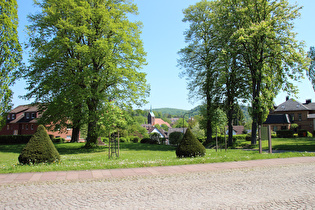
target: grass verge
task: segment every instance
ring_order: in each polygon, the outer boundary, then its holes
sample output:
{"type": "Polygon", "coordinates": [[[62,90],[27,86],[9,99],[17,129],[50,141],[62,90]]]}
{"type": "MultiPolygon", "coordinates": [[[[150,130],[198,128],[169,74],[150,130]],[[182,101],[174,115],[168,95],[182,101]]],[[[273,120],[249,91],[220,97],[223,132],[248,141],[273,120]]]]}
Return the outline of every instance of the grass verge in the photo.
{"type": "MultiPolygon", "coordinates": [[[[196,164],[222,162],[240,161],[262,159],[283,158],[309,156],[315,156],[315,153],[303,152],[290,152],[271,154],[266,153],[260,154],[256,151],[245,151],[237,149],[221,150],[217,152],[213,149],[207,149],[205,157],[185,158],[181,159],[176,157],[175,152],[175,147],[163,145],[153,145],[136,143],[121,143],[120,154],[120,158],[108,158],[108,147],[100,147],[92,149],[83,149],[84,144],[80,143],[67,143],[65,144],[55,144],[55,145],[61,156],[61,162],[49,164],[25,165],[18,165],[18,156],[25,145],[0,145],[0,173],[42,172],[51,171],[87,170],[98,169],[132,168],[139,167],[166,166],[175,165],[196,164]]],[[[292,148],[292,150],[297,151],[297,148],[293,149],[292,145],[297,144],[297,141],[292,141],[284,147],[282,140],[274,140],[274,147],[281,148],[292,148]]],[[[315,150],[315,140],[313,139],[311,143],[314,152],[315,150]]],[[[303,144],[308,145],[306,140],[303,144]]],[[[264,145],[266,150],[267,145],[264,145]]]]}

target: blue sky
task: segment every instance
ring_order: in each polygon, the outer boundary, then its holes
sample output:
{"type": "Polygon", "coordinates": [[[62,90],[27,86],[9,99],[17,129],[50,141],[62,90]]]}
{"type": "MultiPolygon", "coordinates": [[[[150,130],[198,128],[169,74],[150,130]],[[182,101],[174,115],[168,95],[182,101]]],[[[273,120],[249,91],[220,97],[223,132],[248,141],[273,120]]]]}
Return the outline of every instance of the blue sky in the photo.
{"type": "MultiPolygon", "coordinates": [[[[151,87],[151,94],[148,99],[149,103],[141,108],[149,109],[152,104],[153,108],[176,108],[189,110],[200,104],[198,101],[192,104],[188,97],[187,85],[185,79],[178,76],[181,70],[177,67],[178,51],[185,46],[183,33],[189,26],[182,22],[183,16],[182,11],[190,5],[197,3],[200,0],[134,0],[138,7],[139,11],[139,15],[135,18],[143,23],[142,33],[141,37],[144,43],[144,47],[147,53],[147,59],[148,65],[143,67],[143,71],[147,73],[147,80],[151,87]]],[[[295,21],[295,30],[298,34],[297,39],[305,42],[307,52],[311,46],[315,46],[315,28],[314,24],[315,16],[314,10],[315,6],[315,0],[299,0],[298,4],[303,7],[300,18],[295,21]]],[[[37,11],[33,5],[33,0],[17,0],[18,5],[19,25],[18,31],[21,44],[27,40],[27,35],[24,26],[28,24],[26,15],[37,11]]],[[[300,93],[295,98],[303,103],[306,99],[312,99],[315,103],[315,94],[308,79],[306,79],[293,83],[298,86],[300,93]]],[[[27,93],[24,89],[26,85],[25,81],[19,80],[13,88],[14,94],[13,102],[14,106],[31,103],[33,101],[24,101],[18,97],[27,93]]],[[[288,93],[280,93],[275,100],[275,104],[278,105],[284,101],[288,93]]],[[[24,51],[24,62],[27,62],[27,57],[28,53],[24,51]]],[[[290,3],[295,3],[295,0],[289,0],[290,3]]]]}

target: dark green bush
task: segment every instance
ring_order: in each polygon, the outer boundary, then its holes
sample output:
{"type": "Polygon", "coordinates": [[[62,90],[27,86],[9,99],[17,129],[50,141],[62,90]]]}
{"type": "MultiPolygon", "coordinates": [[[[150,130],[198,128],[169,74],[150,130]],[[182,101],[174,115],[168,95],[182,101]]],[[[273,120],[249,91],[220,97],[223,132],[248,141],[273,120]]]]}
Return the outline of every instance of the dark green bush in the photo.
{"type": "Polygon", "coordinates": [[[48,135],[46,129],[43,125],[39,125],[36,132],[32,137],[30,140],[26,145],[19,156],[18,159],[21,164],[40,163],[44,162],[45,163],[51,163],[60,160],[60,156],[48,135]]]}
{"type": "Polygon", "coordinates": [[[294,131],[292,130],[279,130],[277,131],[276,131],[278,139],[279,138],[293,138],[294,136],[294,131]]]}
{"type": "Polygon", "coordinates": [[[104,143],[108,143],[109,142],[109,138],[107,137],[103,137],[101,138],[104,143]]]}
{"type": "Polygon", "coordinates": [[[192,133],[189,128],[188,128],[182,140],[176,150],[176,155],[181,158],[184,157],[189,157],[204,156],[206,152],[206,150],[204,146],[200,143],[192,133]]]}
{"type": "MultiPolygon", "coordinates": [[[[247,136],[246,134],[240,134],[238,135],[233,135],[233,142],[238,141],[245,141],[247,136]]],[[[228,136],[227,137],[228,139],[228,136]]]]}
{"type": "Polygon", "coordinates": [[[129,139],[130,137],[130,142],[137,143],[139,142],[139,137],[137,136],[130,136],[129,139]]]}
{"type": "Polygon", "coordinates": [[[144,138],[139,142],[142,143],[150,143],[151,139],[149,138],[144,138]]]}
{"type": "Polygon", "coordinates": [[[4,145],[19,144],[27,144],[31,138],[33,136],[31,135],[6,135],[4,136],[0,136],[0,145],[4,145]]]}
{"type": "Polygon", "coordinates": [[[51,140],[53,141],[51,142],[56,143],[64,143],[66,140],[64,138],[58,137],[51,140]]]}
{"type": "Polygon", "coordinates": [[[172,132],[171,134],[170,132],[169,139],[169,143],[172,145],[179,145],[179,144],[183,138],[184,134],[181,132],[172,132]]]}
{"type": "Polygon", "coordinates": [[[120,136],[119,141],[123,143],[125,142],[129,142],[129,138],[127,137],[121,137],[120,136]]]}
{"type": "Polygon", "coordinates": [[[298,136],[301,137],[307,137],[308,135],[308,131],[306,130],[302,130],[302,129],[298,131],[298,136]]]}

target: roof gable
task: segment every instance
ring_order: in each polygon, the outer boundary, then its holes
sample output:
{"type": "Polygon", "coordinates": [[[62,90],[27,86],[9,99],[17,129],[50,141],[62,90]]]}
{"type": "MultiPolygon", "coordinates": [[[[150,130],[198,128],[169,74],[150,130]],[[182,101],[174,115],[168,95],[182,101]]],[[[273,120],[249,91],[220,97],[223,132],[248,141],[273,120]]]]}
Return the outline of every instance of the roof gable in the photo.
{"type": "Polygon", "coordinates": [[[306,110],[304,111],[310,110],[310,109],[306,107],[306,106],[299,102],[291,99],[290,99],[286,101],[278,106],[278,107],[275,111],[275,112],[288,111],[297,111],[306,110]]]}
{"type": "Polygon", "coordinates": [[[291,124],[290,119],[288,114],[276,114],[272,115],[268,115],[267,119],[266,120],[263,124],[291,124]]]}

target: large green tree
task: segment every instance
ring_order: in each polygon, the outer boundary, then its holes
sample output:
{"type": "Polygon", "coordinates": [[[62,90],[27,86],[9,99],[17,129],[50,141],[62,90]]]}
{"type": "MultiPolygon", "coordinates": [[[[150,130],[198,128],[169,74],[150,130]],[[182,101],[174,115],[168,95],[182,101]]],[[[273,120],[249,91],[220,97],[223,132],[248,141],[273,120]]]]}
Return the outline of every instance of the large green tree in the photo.
{"type": "Polygon", "coordinates": [[[128,106],[145,102],[144,98],[148,92],[148,87],[146,83],[145,74],[139,71],[145,63],[145,54],[140,36],[141,23],[128,21],[128,14],[137,14],[137,6],[126,0],[44,0],[40,3],[35,3],[43,9],[41,13],[30,16],[32,23],[29,27],[31,33],[30,40],[31,53],[30,65],[26,74],[29,82],[29,92],[28,97],[35,97],[36,101],[48,103],[46,112],[53,103],[55,108],[61,103],[64,109],[55,109],[55,121],[69,119],[79,127],[82,123],[88,125],[87,141],[86,147],[96,144],[100,129],[99,121],[105,107],[112,101],[121,106],[128,106]],[[66,116],[59,119],[58,112],[60,111],[66,116]]]}
{"type": "Polygon", "coordinates": [[[6,114],[11,108],[11,103],[12,91],[10,87],[14,82],[17,76],[16,71],[21,63],[22,57],[22,50],[18,38],[17,26],[18,26],[17,4],[16,0],[0,0],[0,70],[1,74],[0,79],[0,129],[4,123],[6,118],[6,114]]]}
{"type": "Polygon", "coordinates": [[[307,75],[313,86],[313,90],[315,91],[315,49],[314,47],[310,47],[310,51],[308,52],[308,56],[311,60],[311,63],[307,72],[307,75]]]}
{"type": "Polygon", "coordinates": [[[295,5],[289,5],[288,0],[219,0],[216,7],[217,21],[220,22],[230,23],[218,25],[217,30],[220,31],[228,30],[224,27],[232,27],[235,31],[230,40],[232,45],[237,44],[239,49],[237,54],[239,55],[239,61],[243,63],[244,68],[243,70],[248,72],[247,82],[250,88],[250,99],[252,106],[252,144],[256,144],[256,135],[258,125],[262,123],[273,103],[273,99],[280,89],[287,91],[295,91],[294,87],[290,81],[299,79],[308,64],[302,44],[295,39],[295,32],[293,32],[293,20],[298,17],[300,8],[295,5]]]}
{"type": "Polygon", "coordinates": [[[217,32],[214,28],[215,22],[213,10],[213,2],[209,2],[205,0],[191,6],[184,10],[184,17],[183,22],[189,23],[189,29],[185,33],[185,39],[187,46],[179,51],[180,58],[178,62],[180,67],[183,69],[182,76],[185,76],[188,82],[188,87],[191,99],[201,99],[205,101],[206,107],[205,111],[203,112],[206,123],[207,144],[212,140],[212,119],[213,121],[212,113],[215,109],[222,95],[220,79],[220,72],[217,67],[217,61],[220,50],[218,41],[217,32]]]}

